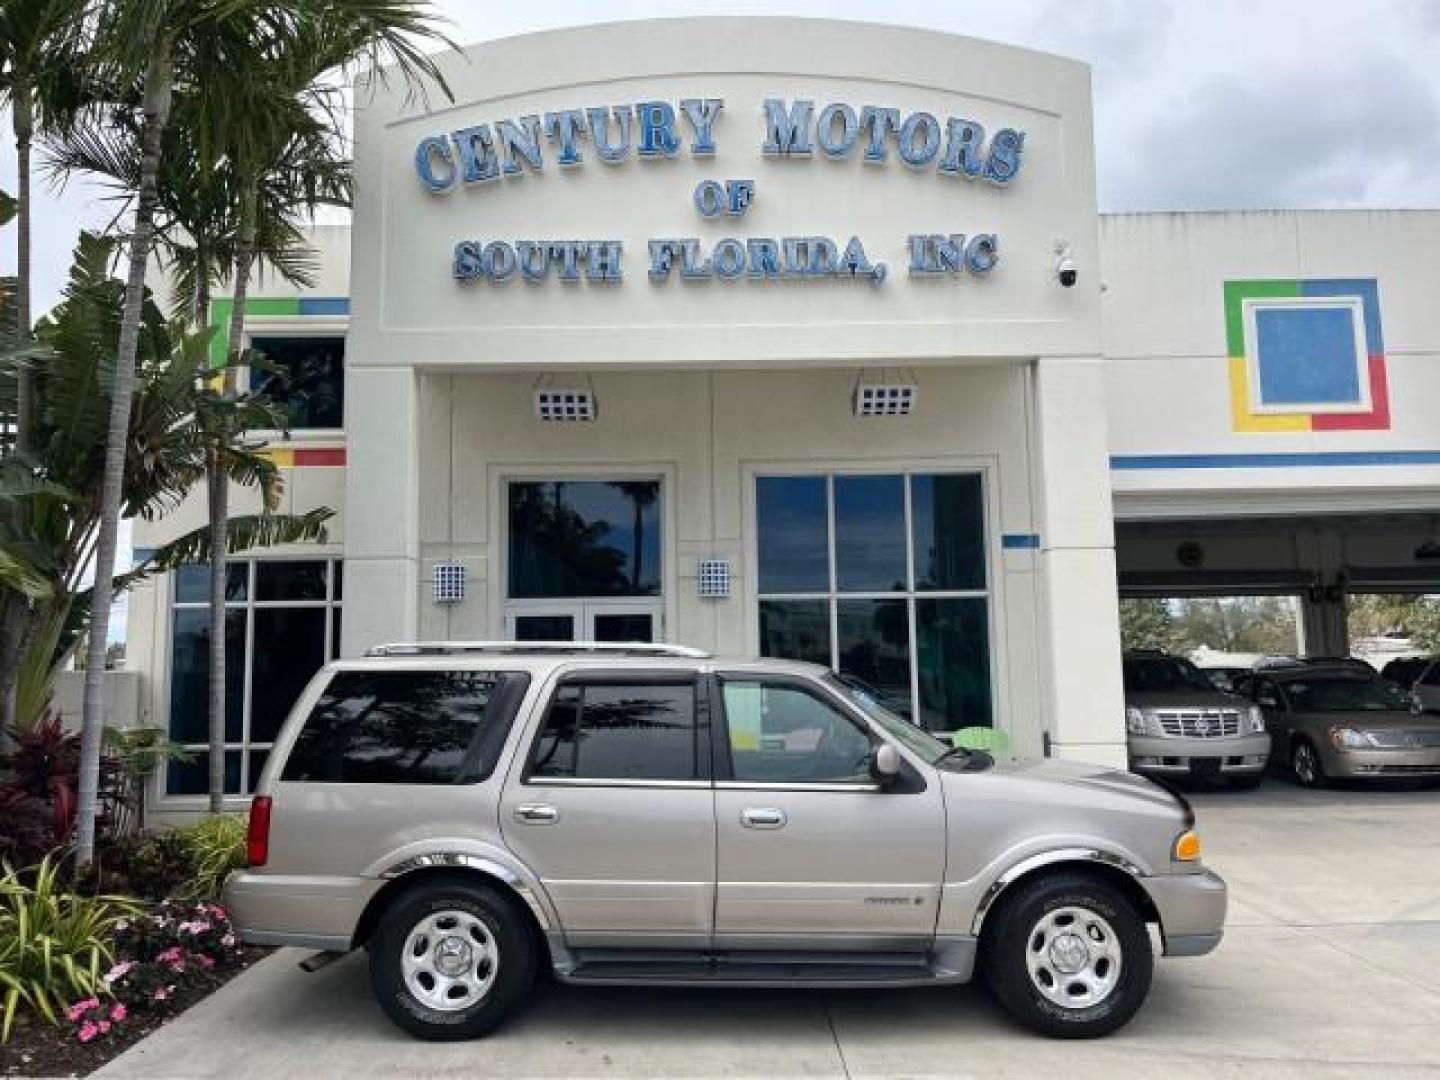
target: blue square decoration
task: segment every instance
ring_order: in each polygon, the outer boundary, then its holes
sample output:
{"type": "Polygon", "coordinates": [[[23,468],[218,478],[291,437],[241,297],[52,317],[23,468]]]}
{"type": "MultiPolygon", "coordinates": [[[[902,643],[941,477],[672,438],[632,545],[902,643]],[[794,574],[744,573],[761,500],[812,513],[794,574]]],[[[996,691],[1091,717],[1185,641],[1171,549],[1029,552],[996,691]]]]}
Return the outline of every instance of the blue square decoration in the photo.
{"type": "Polygon", "coordinates": [[[1255,312],[1256,356],[1259,379],[1260,403],[1263,407],[1352,405],[1363,403],[1362,374],[1366,358],[1357,355],[1354,309],[1346,307],[1276,307],[1264,307],[1255,312]]]}

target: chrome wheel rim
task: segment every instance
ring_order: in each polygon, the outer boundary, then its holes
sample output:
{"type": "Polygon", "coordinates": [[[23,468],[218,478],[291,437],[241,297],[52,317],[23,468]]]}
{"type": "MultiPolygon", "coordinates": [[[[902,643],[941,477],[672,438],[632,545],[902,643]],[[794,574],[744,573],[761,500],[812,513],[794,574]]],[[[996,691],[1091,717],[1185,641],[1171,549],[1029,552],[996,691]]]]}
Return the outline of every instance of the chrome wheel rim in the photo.
{"type": "Polygon", "coordinates": [[[424,1005],[437,1011],[452,1012],[471,1007],[486,997],[494,982],[498,968],[498,950],[491,928],[475,914],[464,910],[450,909],[433,913],[417,923],[406,938],[402,952],[402,974],[407,990],[424,1005]]]}
{"type": "Polygon", "coordinates": [[[1316,778],[1316,763],[1313,750],[1307,743],[1301,743],[1296,746],[1293,759],[1294,772],[1304,785],[1314,785],[1316,778]]]}
{"type": "Polygon", "coordinates": [[[1095,911],[1069,904],[1047,913],[1037,921],[1027,939],[1026,966],[1033,987],[1048,1001],[1068,1009],[1088,1008],[1104,1002],[1115,990],[1122,971],[1123,951],[1112,925],[1095,911]]]}

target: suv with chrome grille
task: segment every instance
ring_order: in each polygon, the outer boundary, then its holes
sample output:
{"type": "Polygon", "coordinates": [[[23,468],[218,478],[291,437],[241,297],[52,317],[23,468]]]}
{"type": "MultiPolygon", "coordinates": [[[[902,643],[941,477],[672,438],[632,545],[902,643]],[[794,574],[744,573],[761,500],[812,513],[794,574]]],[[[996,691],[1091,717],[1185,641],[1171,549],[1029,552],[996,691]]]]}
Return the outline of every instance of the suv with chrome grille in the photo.
{"type": "Polygon", "coordinates": [[[1181,797],[1122,770],[1062,761],[997,760],[988,753],[949,746],[887,710],[861,687],[818,666],[781,660],[725,659],[670,645],[435,644],[380,647],[365,659],[329,663],[301,696],[274,744],[250,811],[249,868],[230,877],[225,893],[243,940],[323,950],[301,965],[312,971],[345,951],[366,948],[374,994],[392,1021],[419,1038],[452,1039],[483,1035],[526,999],[539,970],[575,984],[891,987],[964,983],[979,971],[1013,1015],[1046,1035],[1098,1036],[1125,1024],[1145,999],[1152,973],[1151,923],[1167,956],[1201,955],[1221,940],[1227,886],[1201,864],[1193,813],[1181,797]]]}
{"type": "Polygon", "coordinates": [[[1137,650],[1125,653],[1123,664],[1129,758],[1132,771],[1171,778],[1196,777],[1223,779],[1238,788],[1252,788],[1261,783],[1270,753],[1270,740],[1261,711],[1246,699],[1220,691],[1190,660],[1156,651],[1137,650]]]}

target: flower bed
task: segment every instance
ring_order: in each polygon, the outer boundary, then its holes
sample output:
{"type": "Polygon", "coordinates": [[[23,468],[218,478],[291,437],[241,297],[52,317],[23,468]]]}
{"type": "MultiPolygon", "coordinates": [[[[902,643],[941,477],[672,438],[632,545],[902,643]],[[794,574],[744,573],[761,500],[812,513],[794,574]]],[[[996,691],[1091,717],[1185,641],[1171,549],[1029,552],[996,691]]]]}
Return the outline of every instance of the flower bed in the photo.
{"type": "Polygon", "coordinates": [[[224,909],[213,903],[184,904],[168,900],[118,924],[113,937],[114,963],[103,973],[101,990],[70,1005],[54,1026],[35,1012],[21,1013],[0,1058],[0,1076],[87,1075],[173,1017],[198,1002],[268,952],[240,945],[224,909]]]}

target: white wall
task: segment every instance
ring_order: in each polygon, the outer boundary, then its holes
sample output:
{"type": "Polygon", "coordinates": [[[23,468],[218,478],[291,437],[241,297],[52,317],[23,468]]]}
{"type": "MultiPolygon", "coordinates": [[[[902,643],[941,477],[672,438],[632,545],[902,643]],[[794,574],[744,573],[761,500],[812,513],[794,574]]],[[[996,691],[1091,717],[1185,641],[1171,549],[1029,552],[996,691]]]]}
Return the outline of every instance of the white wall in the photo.
{"type": "Polygon", "coordinates": [[[1112,215],[1101,219],[1102,304],[1111,452],[1117,456],[1423,452],[1432,458],[1425,464],[1346,466],[1308,464],[1295,467],[1116,470],[1112,475],[1121,516],[1150,516],[1171,498],[1177,513],[1204,512],[1204,505],[1259,512],[1431,507],[1440,493],[1440,425],[1435,419],[1440,397],[1440,313],[1434,255],[1440,242],[1440,211],[1275,211],[1238,213],[1112,215]],[[1231,412],[1223,289],[1225,280],[1369,278],[1377,279],[1390,399],[1390,425],[1382,431],[1236,431],[1231,412]],[[1199,492],[1200,502],[1174,501],[1174,497],[1199,492]]]}
{"type": "Polygon", "coordinates": [[[1038,753],[1044,712],[1040,692],[1043,656],[1035,630],[1044,613],[1036,578],[1039,552],[1001,549],[1001,535],[1039,531],[1028,480],[1030,441],[1027,369],[1012,364],[965,368],[928,368],[918,373],[919,398],[910,417],[858,419],[849,410],[857,370],[754,372],[602,372],[591,377],[601,408],[598,422],[566,425],[540,422],[531,407],[534,377],[527,374],[427,374],[420,378],[419,405],[421,500],[418,634],[424,638],[481,639],[503,636],[504,600],[504,480],[550,475],[578,478],[620,475],[662,477],[667,638],[724,653],[753,654],[759,646],[754,577],[753,479],[756,472],[949,468],[978,469],[986,475],[996,719],[1013,731],[1018,745],[1038,753]],[[435,605],[425,584],[436,561],[458,560],[467,567],[468,597],[460,604],[435,605]],[[731,598],[717,601],[696,598],[695,560],[715,556],[731,559],[736,574],[731,598]]]}

